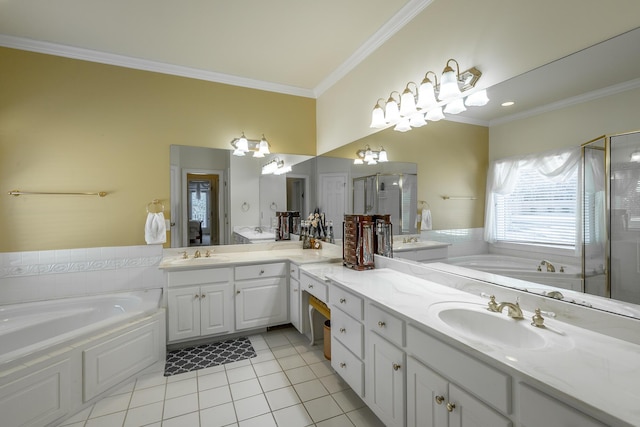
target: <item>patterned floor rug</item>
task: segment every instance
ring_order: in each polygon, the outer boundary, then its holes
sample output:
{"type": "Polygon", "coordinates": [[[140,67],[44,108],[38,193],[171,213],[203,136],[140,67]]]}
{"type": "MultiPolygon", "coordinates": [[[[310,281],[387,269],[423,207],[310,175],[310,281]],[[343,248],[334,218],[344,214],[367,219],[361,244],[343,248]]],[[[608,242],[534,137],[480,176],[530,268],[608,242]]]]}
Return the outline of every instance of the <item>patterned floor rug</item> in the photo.
{"type": "Polygon", "coordinates": [[[245,337],[241,337],[235,339],[176,350],[168,352],[166,362],[164,376],[169,376],[237,361],[255,357],[256,353],[249,339],[245,337]]]}

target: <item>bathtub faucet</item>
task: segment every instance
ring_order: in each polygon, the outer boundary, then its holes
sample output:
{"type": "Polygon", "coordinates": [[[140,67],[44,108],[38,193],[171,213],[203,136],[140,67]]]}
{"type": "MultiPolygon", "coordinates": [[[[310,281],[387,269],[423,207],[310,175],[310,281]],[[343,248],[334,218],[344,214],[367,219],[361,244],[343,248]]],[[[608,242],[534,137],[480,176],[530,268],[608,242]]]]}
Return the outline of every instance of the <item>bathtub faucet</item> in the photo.
{"type": "Polygon", "coordinates": [[[547,272],[554,272],[556,271],[554,265],[550,262],[547,260],[542,260],[538,268],[538,271],[542,271],[541,270],[540,266],[546,265],[547,272]]]}

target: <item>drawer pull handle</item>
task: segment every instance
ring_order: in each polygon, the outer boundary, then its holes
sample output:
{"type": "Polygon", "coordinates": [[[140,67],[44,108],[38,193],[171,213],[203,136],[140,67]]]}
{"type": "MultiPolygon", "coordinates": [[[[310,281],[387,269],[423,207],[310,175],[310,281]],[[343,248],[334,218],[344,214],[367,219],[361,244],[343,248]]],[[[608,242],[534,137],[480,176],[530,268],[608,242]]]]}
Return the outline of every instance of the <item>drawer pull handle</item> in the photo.
{"type": "Polygon", "coordinates": [[[313,285],[312,284],[308,284],[308,288],[311,289],[313,288],[313,285]]]}
{"type": "Polygon", "coordinates": [[[194,298],[197,299],[200,297],[197,293],[194,298]]]}
{"type": "Polygon", "coordinates": [[[446,406],[448,412],[453,412],[453,411],[456,407],[455,403],[448,402],[446,406]]]}
{"type": "Polygon", "coordinates": [[[338,365],[342,368],[346,368],[346,363],[342,362],[338,365]]]}
{"type": "Polygon", "coordinates": [[[340,298],[339,302],[342,304],[346,303],[346,299],[344,298],[340,298]]]}
{"type": "Polygon", "coordinates": [[[393,366],[394,371],[398,371],[401,367],[401,365],[396,363],[393,363],[392,368],[393,366]]]}
{"type": "Polygon", "coordinates": [[[263,270],[260,270],[259,274],[261,275],[265,273],[266,272],[262,269],[263,270]]]}
{"type": "Polygon", "coordinates": [[[346,331],[346,329],[344,328],[340,328],[340,332],[343,333],[347,332],[346,331]]]}
{"type": "Polygon", "coordinates": [[[439,405],[443,403],[445,399],[444,396],[438,396],[440,395],[436,396],[435,397],[435,402],[439,405]]]}
{"type": "Polygon", "coordinates": [[[199,297],[202,299],[206,297],[206,294],[203,294],[199,297]]]}
{"type": "Polygon", "coordinates": [[[240,292],[242,291],[238,290],[237,289],[236,294],[240,294],[240,292]]]}
{"type": "Polygon", "coordinates": [[[386,323],[382,321],[379,321],[378,324],[379,327],[382,328],[386,326],[386,323]]]}

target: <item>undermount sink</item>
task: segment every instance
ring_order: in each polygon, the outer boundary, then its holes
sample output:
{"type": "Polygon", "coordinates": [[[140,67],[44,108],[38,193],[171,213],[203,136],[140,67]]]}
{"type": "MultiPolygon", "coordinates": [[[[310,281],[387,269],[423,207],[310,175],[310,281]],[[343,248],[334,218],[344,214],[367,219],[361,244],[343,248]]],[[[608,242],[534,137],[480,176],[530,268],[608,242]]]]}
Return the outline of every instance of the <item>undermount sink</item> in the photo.
{"type": "Polygon", "coordinates": [[[475,341],[505,347],[524,349],[534,349],[543,347],[547,344],[547,340],[543,334],[544,330],[533,327],[527,318],[519,320],[508,317],[505,309],[504,313],[497,313],[486,310],[483,306],[471,304],[465,304],[461,306],[448,305],[437,312],[437,317],[455,333],[475,341]]]}

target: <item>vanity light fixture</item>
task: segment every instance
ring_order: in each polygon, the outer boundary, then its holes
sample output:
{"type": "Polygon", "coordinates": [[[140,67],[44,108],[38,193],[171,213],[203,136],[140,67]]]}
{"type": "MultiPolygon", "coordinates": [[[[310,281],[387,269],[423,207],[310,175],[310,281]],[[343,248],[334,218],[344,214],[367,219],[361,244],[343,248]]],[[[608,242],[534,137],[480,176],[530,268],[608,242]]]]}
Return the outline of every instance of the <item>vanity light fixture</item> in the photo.
{"type": "Polygon", "coordinates": [[[291,166],[285,166],[284,161],[276,157],[264,165],[262,167],[262,175],[266,175],[270,174],[279,175],[284,174],[292,171],[291,166]]]}
{"type": "Polygon", "coordinates": [[[357,157],[354,161],[354,164],[359,165],[365,164],[370,165],[374,165],[378,163],[388,162],[388,156],[386,150],[382,147],[378,150],[372,150],[369,145],[365,145],[365,149],[361,149],[356,152],[357,157]]]}
{"type": "Polygon", "coordinates": [[[253,152],[253,157],[261,158],[270,153],[270,145],[266,139],[263,133],[261,140],[251,140],[246,138],[243,131],[241,137],[237,138],[234,138],[231,142],[232,147],[234,148],[233,155],[238,156],[245,156],[246,153],[253,152]]]}
{"type": "Polygon", "coordinates": [[[438,84],[437,75],[432,71],[428,71],[419,86],[413,81],[407,83],[401,95],[396,91],[392,91],[383,109],[380,101],[384,101],[381,97],[376,103],[372,112],[370,127],[380,129],[390,125],[394,125],[394,130],[403,132],[426,125],[428,121],[437,121],[445,118],[444,113],[451,114],[457,114],[465,111],[468,107],[485,106],[489,101],[486,90],[472,91],[482,74],[475,66],[460,73],[458,62],[454,59],[448,59],[438,84]]]}

